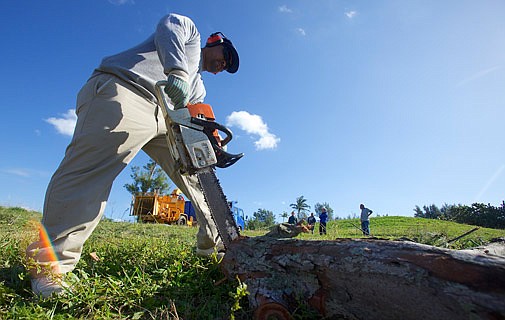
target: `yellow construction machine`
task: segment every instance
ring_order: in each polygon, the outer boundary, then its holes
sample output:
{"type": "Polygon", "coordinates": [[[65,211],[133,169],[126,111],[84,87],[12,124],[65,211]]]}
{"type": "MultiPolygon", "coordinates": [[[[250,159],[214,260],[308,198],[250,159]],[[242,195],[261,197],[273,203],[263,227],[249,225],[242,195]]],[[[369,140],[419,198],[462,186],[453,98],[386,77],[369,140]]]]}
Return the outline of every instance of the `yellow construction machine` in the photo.
{"type": "Polygon", "coordinates": [[[178,189],[176,189],[169,195],[160,195],[156,193],[144,193],[134,196],[133,202],[131,208],[131,215],[136,216],[139,222],[150,223],[188,225],[192,225],[195,220],[194,209],[193,211],[189,201],[185,201],[184,197],[178,189]]]}

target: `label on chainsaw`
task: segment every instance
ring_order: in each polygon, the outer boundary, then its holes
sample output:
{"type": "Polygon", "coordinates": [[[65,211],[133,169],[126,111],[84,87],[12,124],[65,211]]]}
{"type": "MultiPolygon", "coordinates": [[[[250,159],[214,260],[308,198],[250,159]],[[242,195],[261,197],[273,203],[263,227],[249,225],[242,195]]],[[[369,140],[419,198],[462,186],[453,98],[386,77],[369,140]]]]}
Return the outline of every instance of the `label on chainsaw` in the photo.
{"type": "Polygon", "coordinates": [[[217,230],[224,244],[225,248],[228,248],[229,243],[239,237],[239,231],[229,205],[220,185],[219,181],[216,176],[214,170],[212,170],[196,173],[203,191],[204,197],[209,207],[212,218],[216,224],[217,230]]]}

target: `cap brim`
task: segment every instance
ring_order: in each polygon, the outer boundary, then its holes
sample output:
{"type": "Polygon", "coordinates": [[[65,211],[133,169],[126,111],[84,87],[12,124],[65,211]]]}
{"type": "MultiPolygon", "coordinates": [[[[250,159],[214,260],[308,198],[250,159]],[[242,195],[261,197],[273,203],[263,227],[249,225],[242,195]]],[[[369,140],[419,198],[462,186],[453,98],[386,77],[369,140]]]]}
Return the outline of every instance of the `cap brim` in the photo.
{"type": "Polygon", "coordinates": [[[231,57],[231,63],[226,70],[227,72],[232,73],[236,73],[239,67],[239,58],[238,53],[234,47],[234,46],[225,42],[223,44],[227,49],[231,57]]]}

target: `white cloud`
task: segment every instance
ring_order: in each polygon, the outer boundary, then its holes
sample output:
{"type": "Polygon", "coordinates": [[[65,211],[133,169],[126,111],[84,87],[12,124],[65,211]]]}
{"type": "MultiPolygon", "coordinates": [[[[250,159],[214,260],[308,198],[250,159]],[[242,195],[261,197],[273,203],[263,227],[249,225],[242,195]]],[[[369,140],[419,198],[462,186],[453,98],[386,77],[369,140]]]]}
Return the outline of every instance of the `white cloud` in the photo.
{"type": "Polygon", "coordinates": [[[349,11],[344,14],[350,19],[354,18],[356,16],[357,12],[355,11],[349,11]]]}
{"type": "Polygon", "coordinates": [[[3,170],[2,171],[9,174],[24,177],[29,177],[30,175],[31,174],[27,171],[29,170],[14,168],[13,169],[9,169],[3,170]]]}
{"type": "Polygon", "coordinates": [[[257,150],[269,149],[273,149],[277,147],[278,143],[280,142],[280,138],[276,137],[274,134],[270,133],[267,125],[259,115],[250,114],[245,111],[233,111],[226,119],[226,125],[231,127],[235,126],[245,131],[249,134],[259,136],[258,140],[254,142],[257,150]]]}
{"type": "Polygon", "coordinates": [[[285,13],[292,13],[292,10],[285,5],[283,5],[278,8],[280,12],[285,13]]]}
{"type": "Polygon", "coordinates": [[[305,36],[306,36],[306,34],[305,30],[301,28],[297,28],[297,31],[300,35],[305,36]]]}
{"type": "Polygon", "coordinates": [[[11,175],[13,175],[26,178],[29,177],[47,177],[49,173],[42,171],[24,168],[9,168],[7,169],[1,169],[0,172],[11,175]]]}
{"type": "Polygon", "coordinates": [[[77,118],[76,114],[75,113],[75,109],[69,109],[65,114],[61,115],[63,117],[59,118],[51,117],[52,118],[45,119],[45,121],[53,125],[59,133],[64,135],[71,136],[73,135],[73,132],[76,124],[77,118]]]}
{"type": "Polygon", "coordinates": [[[108,0],[109,2],[110,3],[116,5],[133,4],[135,4],[134,0],[108,0]]]}

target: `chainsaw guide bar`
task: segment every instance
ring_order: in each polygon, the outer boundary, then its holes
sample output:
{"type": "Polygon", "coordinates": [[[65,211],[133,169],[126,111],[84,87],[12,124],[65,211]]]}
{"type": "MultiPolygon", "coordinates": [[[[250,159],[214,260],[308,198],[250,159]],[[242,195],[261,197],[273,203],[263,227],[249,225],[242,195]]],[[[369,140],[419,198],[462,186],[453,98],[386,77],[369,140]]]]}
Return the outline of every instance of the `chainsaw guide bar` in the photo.
{"type": "Polygon", "coordinates": [[[232,212],[222,189],[213,169],[202,172],[198,172],[197,175],[205,200],[209,207],[212,219],[216,226],[219,235],[223,241],[223,245],[227,248],[231,242],[239,237],[239,231],[232,212]]]}
{"type": "Polygon", "coordinates": [[[167,140],[169,149],[175,161],[179,163],[181,175],[195,175],[198,179],[202,193],[210,211],[210,215],[222,240],[224,247],[227,248],[231,242],[239,237],[239,230],[232,212],[215,172],[215,167],[224,168],[229,167],[241,158],[243,154],[233,154],[226,152],[223,148],[232,138],[232,132],[224,126],[214,121],[214,115],[210,105],[193,105],[186,108],[175,109],[167,100],[167,96],[163,89],[168,85],[167,81],[157,81],[155,88],[155,93],[164,116],[167,127],[167,140]],[[226,134],[224,139],[217,140],[218,132],[226,134]]]}

